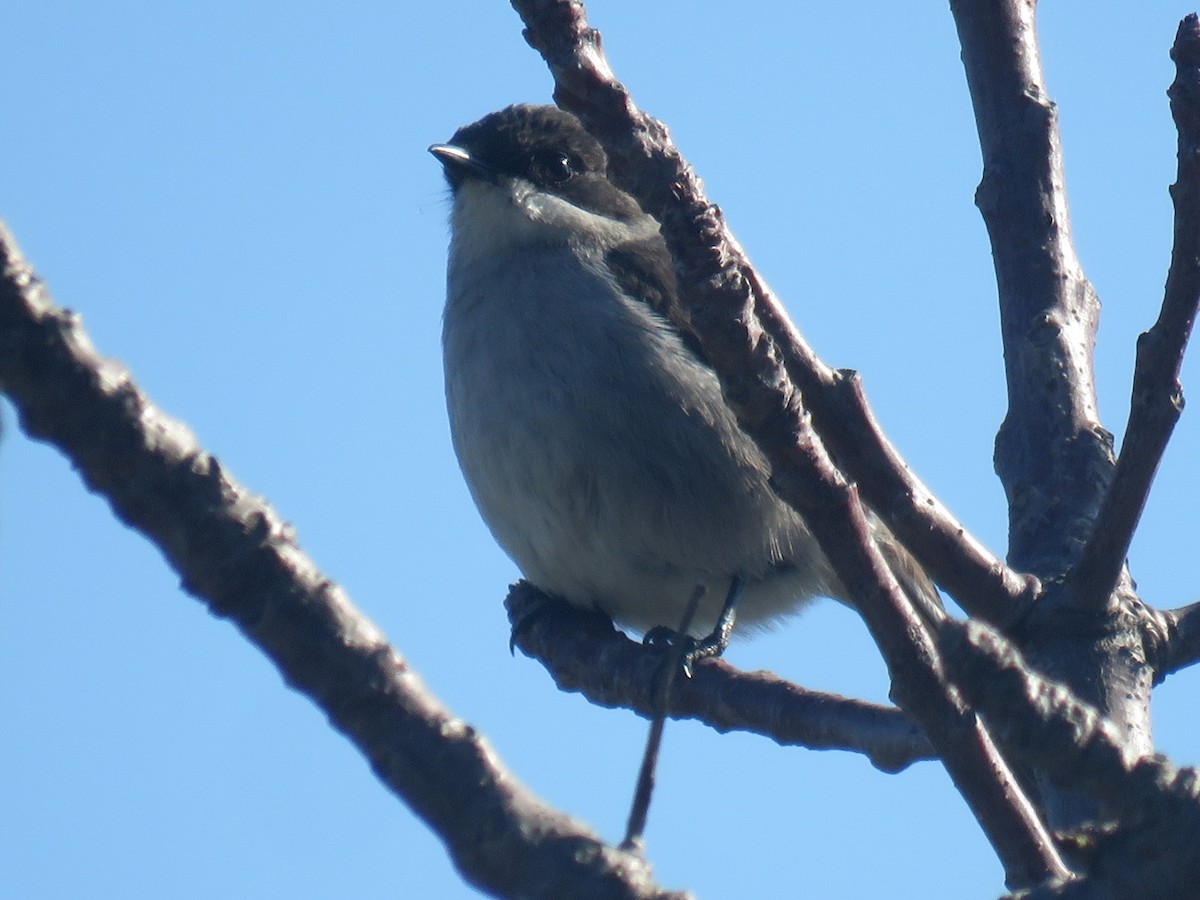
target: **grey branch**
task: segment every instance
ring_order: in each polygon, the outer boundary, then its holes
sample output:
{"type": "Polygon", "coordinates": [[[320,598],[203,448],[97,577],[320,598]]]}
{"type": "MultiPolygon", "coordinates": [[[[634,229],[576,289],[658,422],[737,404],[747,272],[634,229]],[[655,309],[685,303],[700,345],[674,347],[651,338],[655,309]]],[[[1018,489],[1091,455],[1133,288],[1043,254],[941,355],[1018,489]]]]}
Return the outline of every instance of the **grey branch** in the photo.
{"type": "MultiPolygon", "coordinates": [[[[745,731],[760,734],[786,746],[847,750],[865,754],[879,770],[896,772],[916,761],[934,756],[928,742],[911,720],[896,708],[801,688],[768,672],[744,673],[714,658],[697,664],[693,678],[677,680],[667,711],[672,718],[699,720],[720,732],[745,731]]],[[[514,626],[513,645],[544,665],[562,690],[576,691],[600,706],[628,708],[647,718],[653,713],[654,685],[661,667],[662,652],[633,641],[614,628],[608,617],[553,600],[524,581],[514,585],[505,603],[514,626]]]]}
{"type": "Polygon", "coordinates": [[[1194,769],[1178,769],[1161,756],[1141,756],[1124,740],[1119,728],[1092,707],[1080,702],[1067,687],[1034,674],[1013,644],[982,623],[945,623],[940,640],[950,672],[971,703],[986,716],[995,734],[1012,757],[1043,771],[1061,788],[1091,796],[1116,817],[1118,824],[1071,835],[1088,876],[1081,879],[1059,879],[1013,896],[1025,900],[1060,898],[1171,900],[1194,895],[1200,876],[1200,778],[1194,769]]]}
{"type": "Polygon", "coordinates": [[[1021,570],[1042,576],[1062,574],[1075,562],[1112,474],[1111,436],[1100,425],[1094,389],[1092,355],[1100,304],[1078,261],[1071,237],[1056,107],[1046,94],[1035,28],[1035,4],[1026,0],[951,0],[982,151],[984,172],[975,197],[990,238],[998,288],[1009,408],[996,442],[996,467],[1009,499],[1010,562],[1021,570]]]}
{"type": "Polygon", "coordinates": [[[1153,658],[1156,682],[1160,682],[1169,675],[1184,668],[1200,662],[1200,602],[1185,607],[1160,613],[1164,623],[1165,640],[1159,642],[1158,651],[1153,658]]]}
{"type": "Polygon", "coordinates": [[[1075,594],[1084,602],[1102,603],[1114,590],[1160,461],[1184,405],[1180,371],[1200,299],[1200,22],[1194,13],[1181,22],[1170,54],[1176,65],[1176,77],[1168,92],[1178,136],[1177,180],[1170,190],[1175,209],[1173,246],[1163,302],[1157,322],[1138,339],[1130,414],[1114,476],[1076,573],[1075,594]]]}
{"type": "Polygon", "coordinates": [[[181,577],[183,586],[219,616],[230,620],[277,665],[288,684],[314,701],[367,758],[378,777],[442,838],[460,872],[474,885],[502,897],[683,898],[656,886],[644,861],[604,843],[584,825],[552,809],[523,787],[482,737],[442,706],[376,627],[355,608],[342,589],[321,574],[297,544],[291,529],[271,507],[239,485],[213,456],[203,451],[187,428],[155,407],[121,366],[98,355],[74,314],[57,308],[7,232],[0,225],[0,387],[13,403],[28,436],[50,443],[67,456],[91,490],[106,497],[118,517],[154,543],[181,577]]]}
{"type": "MultiPolygon", "coordinates": [[[[1044,579],[1042,595],[1016,631],[1033,665],[1061,680],[1119,724],[1125,741],[1142,751],[1152,750],[1149,710],[1153,658],[1164,641],[1163,620],[1138,601],[1121,558],[1118,581],[1095,585],[1104,596],[1081,597],[1078,590],[1089,576],[1078,569],[1083,548],[1091,536],[1114,470],[1111,435],[1099,423],[1092,356],[1100,304],[1080,265],[1072,241],[1056,108],[1047,95],[1036,33],[1036,3],[1025,0],[951,0],[983,156],[984,171],[976,198],[990,238],[997,280],[1009,406],[997,440],[996,467],[1009,499],[1010,562],[1044,579]]],[[[1076,824],[1097,814],[1093,806],[1047,786],[1040,797],[1045,815],[1055,826],[1076,824]]]]}

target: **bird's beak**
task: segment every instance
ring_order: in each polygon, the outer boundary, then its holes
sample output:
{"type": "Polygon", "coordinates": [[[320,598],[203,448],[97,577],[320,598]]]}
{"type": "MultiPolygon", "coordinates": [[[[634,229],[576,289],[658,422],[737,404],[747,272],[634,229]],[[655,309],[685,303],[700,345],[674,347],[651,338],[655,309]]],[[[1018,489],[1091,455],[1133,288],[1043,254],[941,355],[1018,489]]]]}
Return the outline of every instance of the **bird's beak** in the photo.
{"type": "Polygon", "coordinates": [[[472,157],[468,151],[461,147],[450,144],[434,144],[427,149],[440,162],[453,182],[465,176],[473,175],[490,179],[496,174],[491,167],[472,157]]]}

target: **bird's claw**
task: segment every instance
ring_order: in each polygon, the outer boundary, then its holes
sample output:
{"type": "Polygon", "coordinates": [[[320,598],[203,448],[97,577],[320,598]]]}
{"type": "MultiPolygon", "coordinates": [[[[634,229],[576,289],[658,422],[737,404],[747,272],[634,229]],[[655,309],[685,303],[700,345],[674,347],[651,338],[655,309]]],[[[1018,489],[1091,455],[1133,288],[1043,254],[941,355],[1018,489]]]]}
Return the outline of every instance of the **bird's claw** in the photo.
{"type": "Polygon", "coordinates": [[[678,654],[680,667],[684,675],[689,678],[693,677],[693,667],[695,663],[708,658],[719,656],[725,648],[725,644],[713,635],[698,639],[686,634],[682,634],[666,626],[657,626],[644,633],[643,645],[673,651],[678,654]]]}

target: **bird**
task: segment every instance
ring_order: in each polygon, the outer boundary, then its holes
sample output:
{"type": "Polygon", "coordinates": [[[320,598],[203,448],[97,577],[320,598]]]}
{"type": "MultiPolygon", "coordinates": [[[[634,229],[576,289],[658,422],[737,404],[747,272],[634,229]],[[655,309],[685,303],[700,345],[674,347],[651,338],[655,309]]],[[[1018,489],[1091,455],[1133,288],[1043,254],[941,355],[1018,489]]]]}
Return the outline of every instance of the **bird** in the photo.
{"type": "MultiPolygon", "coordinates": [[[[771,466],[723,399],[719,380],[694,338],[662,311],[679,302],[676,273],[658,222],[609,178],[606,152],[575,116],[553,105],[516,104],[487,115],[428,149],[442,165],[452,201],[442,336],[445,392],[452,444],[471,496],[495,539],[532,585],[575,606],[603,611],[616,623],[654,638],[672,633],[697,595],[686,663],[723,652],[735,627],[739,636],[772,626],[821,596],[853,603],[803,518],[771,489],[771,466]]],[[[872,536],[917,608],[941,609],[936,587],[875,514],[869,514],[872,536]]]]}

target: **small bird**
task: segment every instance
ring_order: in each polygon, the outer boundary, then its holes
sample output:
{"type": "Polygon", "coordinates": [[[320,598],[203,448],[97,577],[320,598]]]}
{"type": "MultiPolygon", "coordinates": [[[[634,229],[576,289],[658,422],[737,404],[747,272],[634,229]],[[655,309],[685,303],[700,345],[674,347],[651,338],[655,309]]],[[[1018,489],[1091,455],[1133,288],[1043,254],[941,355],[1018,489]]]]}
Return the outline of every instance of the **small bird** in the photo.
{"type": "MultiPolygon", "coordinates": [[[[677,626],[697,589],[702,589],[692,631],[705,637],[692,659],[722,652],[732,627],[770,625],[820,595],[851,602],[801,516],[772,491],[770,465],[727,407],[716,375],[695,342],[660,311],[677,302],[673,264],[657,221],[608,178],[606,152],[574,116],[553,106],[513,105],[459,129],[448,143],[429,147],[444,168],[453,199],[443,332],[445,389],[453,445],[473,499],[496,540],[534,586],[578,606],[600,609],[617,622],[644,633],[677,626]]],[[[884,526],[872,515],[872,534],[901,583],[920,608],[941,608],[935,586],[884,526]]]]}

